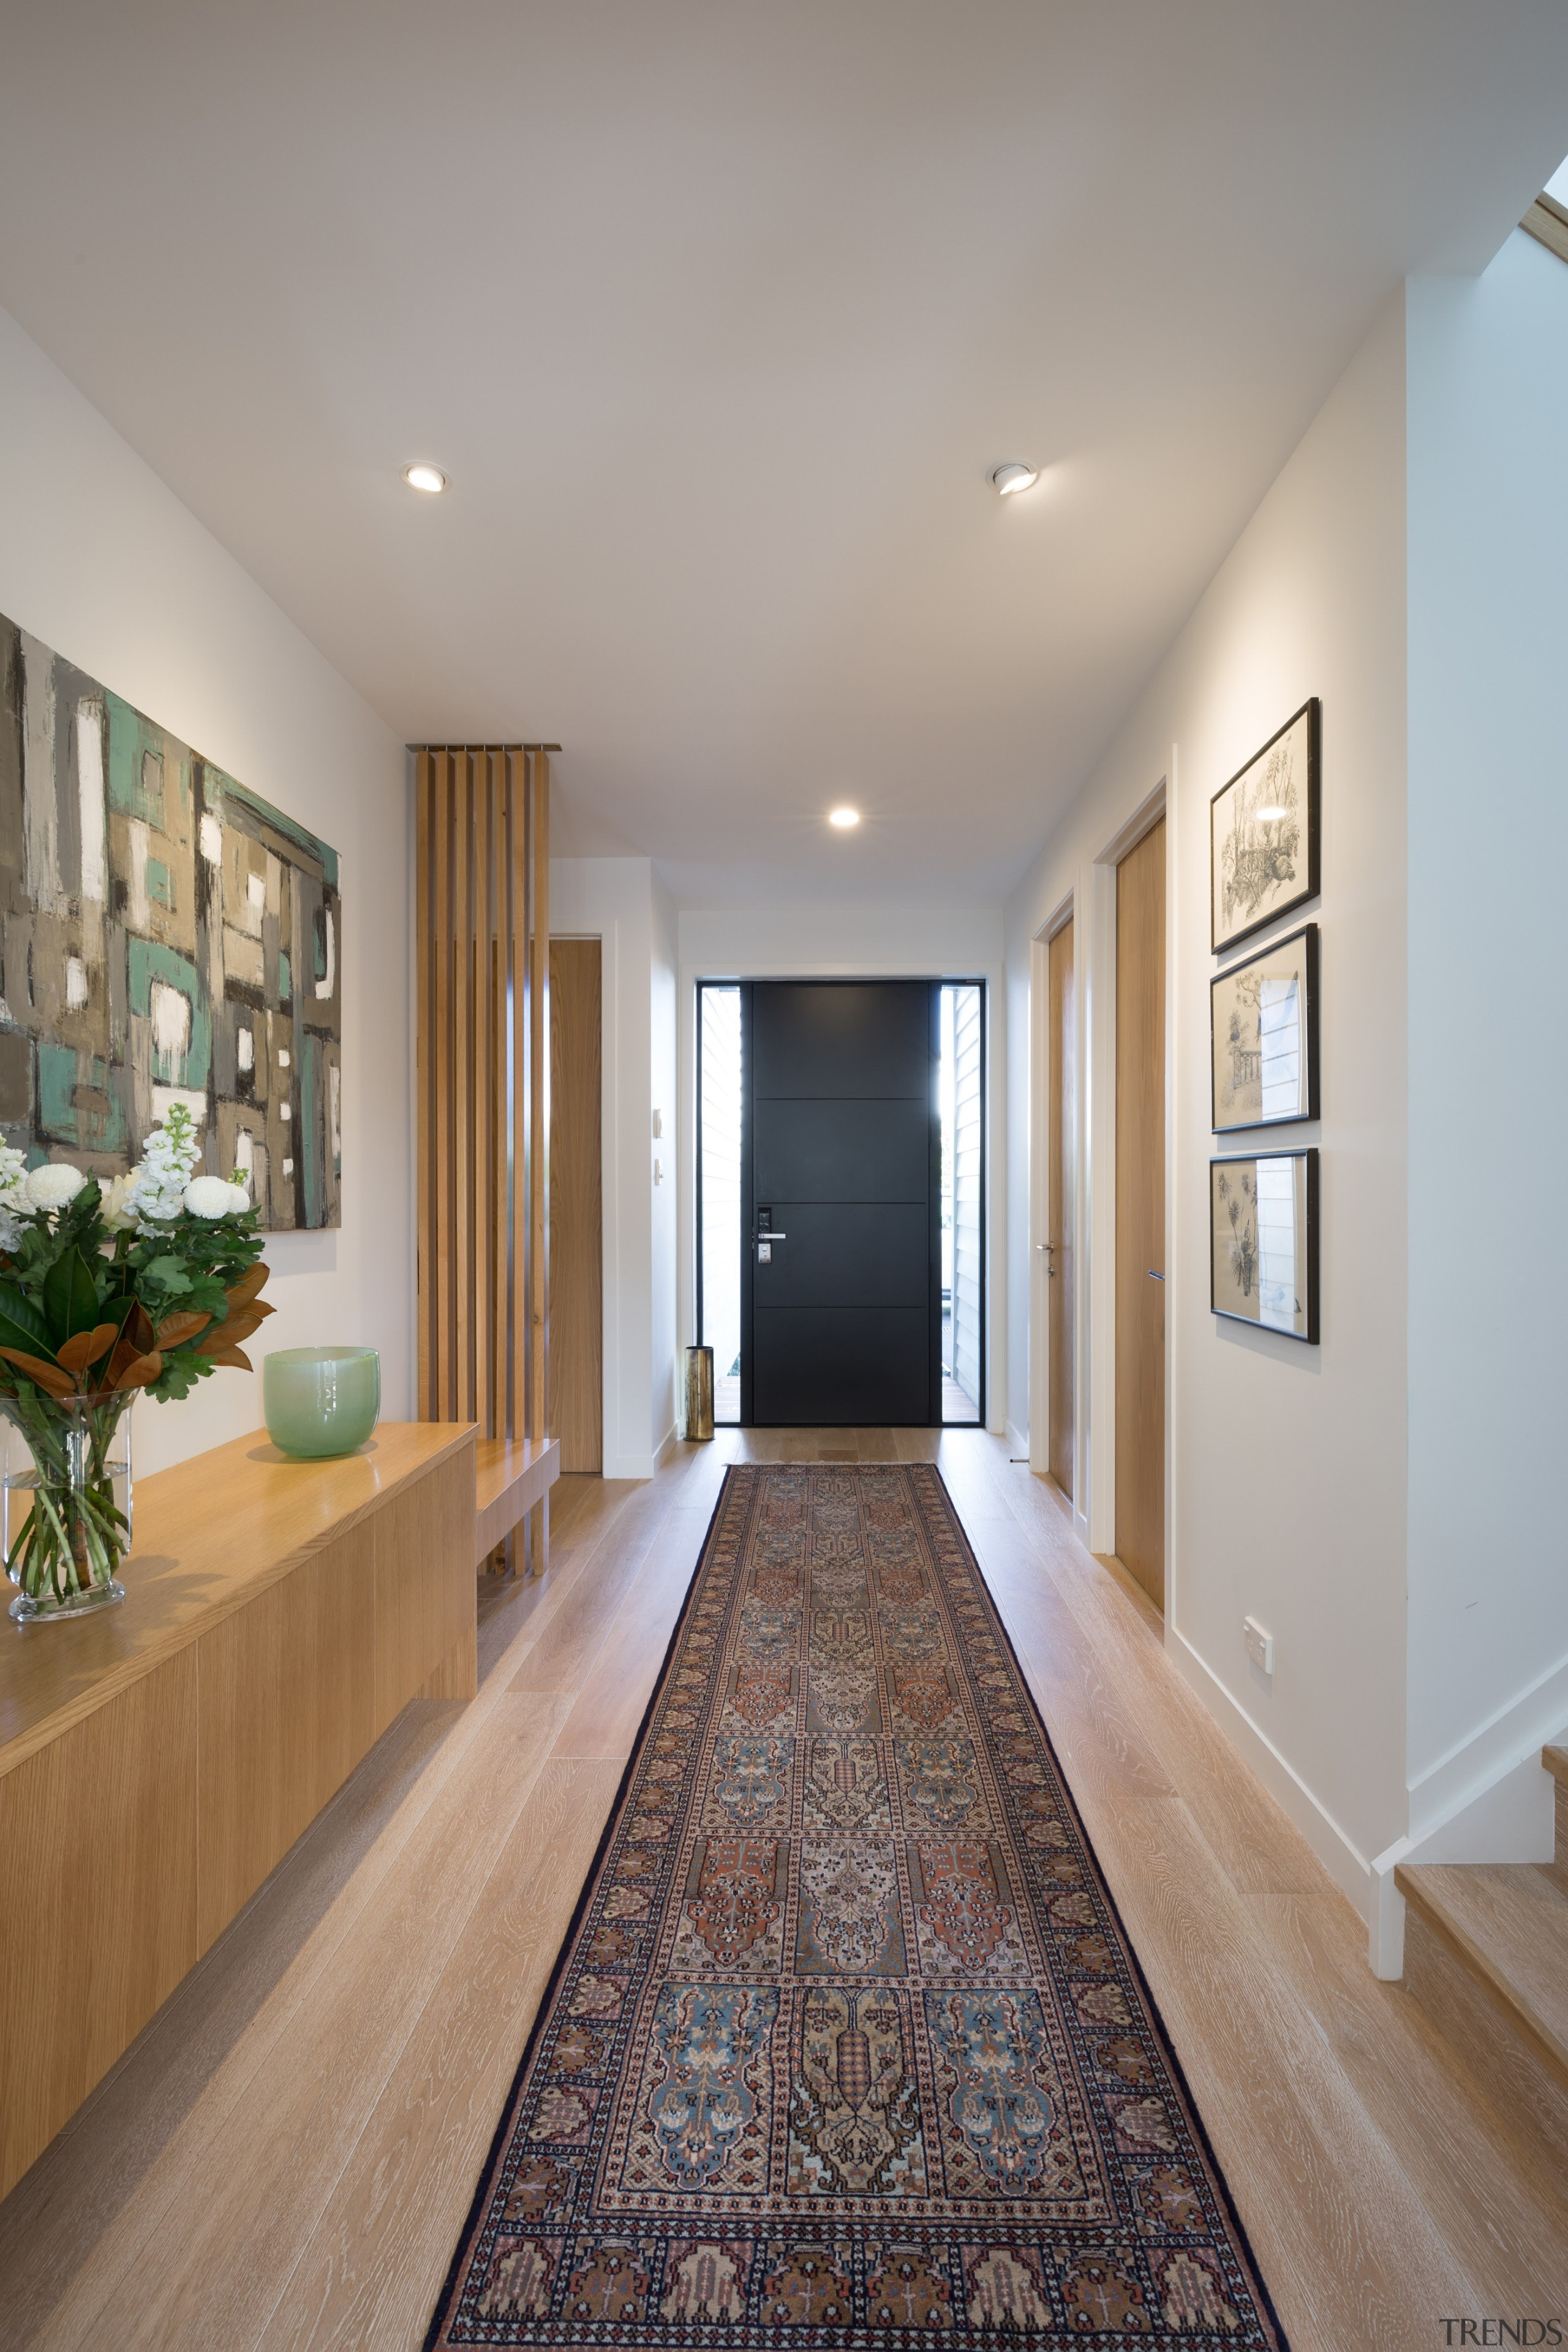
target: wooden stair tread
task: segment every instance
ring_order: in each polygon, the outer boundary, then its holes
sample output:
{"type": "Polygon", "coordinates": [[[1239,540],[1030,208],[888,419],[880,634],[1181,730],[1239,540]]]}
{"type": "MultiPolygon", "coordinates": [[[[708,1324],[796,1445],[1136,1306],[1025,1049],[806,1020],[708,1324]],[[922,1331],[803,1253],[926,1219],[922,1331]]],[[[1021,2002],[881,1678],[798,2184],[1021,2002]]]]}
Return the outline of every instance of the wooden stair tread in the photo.
{"type": "Polygon", "coordinates": [[[1468,1968],[1544,2064],[1568,2088],[1568,1895],[1536,1865],[1399,1864],[1395,1883],[1445,1943],[1468,1968]]]}
{"type": "Polygon", "coordinates": [[[1543,1766],[1563,1787],[1568,1787],[1568,1746],[1549,1746],[1542,1748],[1542,1759],[1543,1766]]]}

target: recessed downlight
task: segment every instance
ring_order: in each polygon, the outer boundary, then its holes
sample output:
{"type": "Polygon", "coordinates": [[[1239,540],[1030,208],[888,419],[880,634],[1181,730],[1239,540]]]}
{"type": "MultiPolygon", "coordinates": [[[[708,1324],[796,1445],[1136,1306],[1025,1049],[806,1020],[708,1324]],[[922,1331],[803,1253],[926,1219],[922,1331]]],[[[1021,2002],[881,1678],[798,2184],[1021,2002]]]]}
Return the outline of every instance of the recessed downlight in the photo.
{"type": "Polygon", "coordinates": [[[844,804],[834,808],[829,814],[828,821],[836,829],[847,830],[857,827],[861,822],[860,811],[851,805],[844,804]]]}
{"type": "Polygon", "coordinates": [[[1037,478],[1037,470],[1020,462],[1014,461],[998,466],[992,473],[991,479],[999,495],[1006,497],[1026,490],[1034,485],[1037,478]]]}
{"type": "Polygon", "coordinates": [[[406,466],[403,470],[402,478],[411,488],[422,493],[432,495],[442,493],[447,488],[447,478],[440,468],[427,462],[418,461],[406,466]]]}

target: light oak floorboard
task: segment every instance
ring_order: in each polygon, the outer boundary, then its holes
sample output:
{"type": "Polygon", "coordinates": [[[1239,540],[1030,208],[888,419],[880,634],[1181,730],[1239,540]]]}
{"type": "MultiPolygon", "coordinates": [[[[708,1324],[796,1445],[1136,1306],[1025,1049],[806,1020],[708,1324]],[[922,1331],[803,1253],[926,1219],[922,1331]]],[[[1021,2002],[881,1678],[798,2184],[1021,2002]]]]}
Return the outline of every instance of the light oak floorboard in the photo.
{"type": "Polygon", "coordinates": [[[482,1740],[470,1738],[458,1769],[447,1775],[405,1849],[361,1907],[353,1935],[315,1935],[248,2034],[205,2088],[183,2130],[151,2169],[142,2195],[121,2213],[37,2340],[43,2345],[113,2342],[118,2352],[178,2345],[255,2343],[409,2034],[437,1989],[450,1948],[544,1759],[562,1716],[562,1702],[522,1699],[501,1692],[489,1702],[482,1740]]]}
{"type": "Polygon", "coordinates": [[[583,1852],[593,1853],[613,1803],[623,1769],[618,1762],[552,1759],[547,1764],[364,2129],[353,2166],[345,2168],[262,2338],[266,2352],[413,2341],[457,2242],[527,2033],[579,1895],[583,1852]]]}
{"type": "Polygon", "coordinates": [[[1164,1656],[1159,1616],[1076,1543],[1064,1499],[981,1432],[724,1430],[710,1445],[684,1447],[645,1486],[564,1477],[556,1489],[550,1570],[538,1580],[481,1579],[481,1691],[473,1704],[411,1706],[0,2210],[0,2352],[153,2346],[173,2352],[418,2344],[441,2285],[492,2130],[607,1815],[731,1460],[939,1460],[1049,1728],[1297,2352],[1430,2346],[1444,2315],[1565,2308],[1568,2238],[1557,2171],[1481,2063],[1458,2057],[1426,2007],[1369,1973],[1363,1925],[1164,1656]]]}
{"type": "Polygon", "coordinates": [[[674,1511],[643,1563],[634,1587],[554,1746],[556,1757],[628,1759],[689,1585],[710,1515],[698,1509],[674,1511]]]}

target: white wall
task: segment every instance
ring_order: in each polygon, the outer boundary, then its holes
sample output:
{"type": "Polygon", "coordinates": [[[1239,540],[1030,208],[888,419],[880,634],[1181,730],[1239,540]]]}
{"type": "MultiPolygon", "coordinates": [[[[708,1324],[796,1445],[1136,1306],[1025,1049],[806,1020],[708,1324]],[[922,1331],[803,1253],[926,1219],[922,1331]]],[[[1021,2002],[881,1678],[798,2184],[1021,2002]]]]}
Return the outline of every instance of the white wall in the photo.
{"type": "Polygon", "coordinates": [[[749,907],[730,910],[683,908],[679,917],[679,1335],[681,1349],[696,1339],[695,1128],[696,1124],[696,984],[699,979],[933,976],[987,981],[990,1079],[987,1142],[987,1423],[1000,1433],[1006,1427],[1007,1299],[1001,1240],[1006,1212],[1006,1023],[1003,986],[1003,916],[999,906],[927,908],[874,905],[859,908],[816,904],[794,907],[749,907]]]}
{"type": "MultiPolygon", "coordinates": [[[[341,1231],[271,1235],[265,1253],[273,1271],[267,1296],[278,1311],[253,1345],[253,1361],[271,1348],[341,1340],[380,1349],[387,1417],[412,1415],[413,1248],[408,1049],[408,790],[405,751],[367,706],[9,318],[0,311],[0,611],[332,844],[341,852],[343,898],[343,1166],[341,1231]]],[[[182,1403],[137,1403],[133,1421],[136,1468],[154,1470],[260,1425],[259,1378],[225,1370],[182,1403]]]]}
{"type": "Polygon", "coordinates": [[[1414,1834],[1500,1765],[1527,1753],[1568,1723],[1568,1549],[1562,1503],[1568,1255],[1563,1244],[1568,1114],[1562,1001],[1568,833],[1565,625],[1568,599],[1568,268],[1526,234],[1516,233],[1480,279],[1416,279],[1409,287],[1410,670],[1410,1684],[1409,1756],[1414,1834]]]}
{"type": "Polygon", "coordinates": [[[673,1101],[673,1046],[655,1044],[667,1034],[673,982],[658,975],[671,971],[672,925],[647,857],[553,859],[551,867],[552,932],[601,939],[603,958],[604,1475],[614,1479],[651,1477],[659,1444],[669,1430],[673,1407],[673,1181],[655,1191],[652,1181],[651,1112],[665,1084],[673,1101]]]}
{"type": "Polygon", "coordinates": [[[1010,1374],[1023,1423],[1039,1191],[1030,1212],[1031,1090],[1041,1116],[1040,1068],[1030,1067],[1031,967],[1044,978],[1037,937],[1070,897],[1075,905],[1084,1126],[1078,1196],[1080,1487],[1096,1549],[1114,1549],[1110,1243],[1114,1192],[1105,1052],[1113,1034],[1114,877],[1103,854],[1163,781],[1166,783],[1171,1125],[1166,1299],[1172,1468],[1167,1542],[1167,1649],[1360,1905],[1373,1908],[1372,1861],[1405,1826],[1405,715],[1404,299],[1390,306],[1331,394],[1008,908],[1010,1374]],[[1323,702],[1323,839],[1321,901],[1303,911],[1321,926],[1322,1120],[1277,1139],[1322,1150],[1321,1346],[1214,1318],[1208,1306],[1207,1172],[1214,1142],[1208,1093],[1208,798],[1312,694],[1323,702]],[[1251,1612],[1274,1633],[1277,1667],[1267,1679],[1246,1658],[1241,1620],[1251,1612]]]}

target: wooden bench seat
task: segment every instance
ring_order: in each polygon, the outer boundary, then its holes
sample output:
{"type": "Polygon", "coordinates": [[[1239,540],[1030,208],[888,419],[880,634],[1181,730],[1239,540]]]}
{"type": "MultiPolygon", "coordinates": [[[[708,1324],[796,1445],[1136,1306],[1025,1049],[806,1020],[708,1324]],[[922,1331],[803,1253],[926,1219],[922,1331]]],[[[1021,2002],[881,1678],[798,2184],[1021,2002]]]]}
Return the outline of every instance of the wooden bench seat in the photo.
{"type": "Polygon", "coordinates": [[[537,1440],[479,1437],[477,1446],[477,1494],[476,1566],[481,1565],[511,1531],[547,1494],[560,1474],[560,1443],[556,1437],[537,1440]]]}

